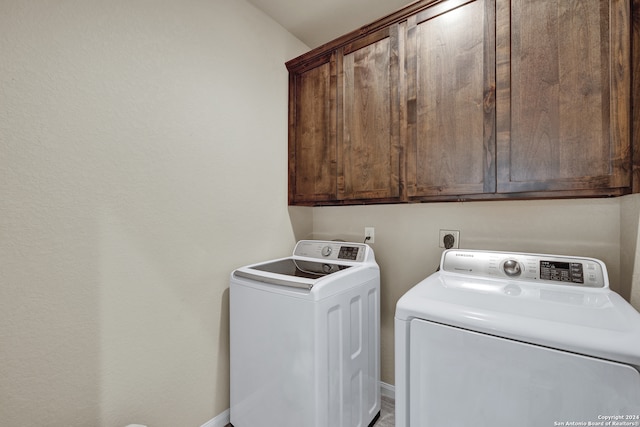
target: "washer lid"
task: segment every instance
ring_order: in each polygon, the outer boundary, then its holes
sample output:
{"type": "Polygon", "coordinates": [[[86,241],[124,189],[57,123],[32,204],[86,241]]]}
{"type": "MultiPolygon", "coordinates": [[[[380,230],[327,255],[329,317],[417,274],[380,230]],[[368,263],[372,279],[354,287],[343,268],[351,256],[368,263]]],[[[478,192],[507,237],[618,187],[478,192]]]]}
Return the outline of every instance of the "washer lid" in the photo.
{"type": "Polygon", "coordinates": [[[352,266],[339,264],[318,262],[314,261],[291,258],[284,258],[265,263],[252,265],[239,269],[235,272],[238,276],[273,284],[311,289],[317,280],[331,274],[350,268],[352,266]]]}
{"type": "Polygon", "coordinates": [[[424,319],[520,341],[631,364],[640,367],[640,314],[628,303],[607,287],[584,287],[530,279],[518,280],[483,275],[475,276],[472,271],[461,273],[442,270],[428,277],[408,291],[397,303],[396,316],[399,320],[424,319]]]}

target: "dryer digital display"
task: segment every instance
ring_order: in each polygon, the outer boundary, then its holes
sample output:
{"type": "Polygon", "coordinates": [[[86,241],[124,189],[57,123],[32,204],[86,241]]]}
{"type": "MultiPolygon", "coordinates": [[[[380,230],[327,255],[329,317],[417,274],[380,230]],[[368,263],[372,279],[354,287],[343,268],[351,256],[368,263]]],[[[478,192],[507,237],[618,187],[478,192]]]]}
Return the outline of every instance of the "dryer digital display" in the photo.
{"type": "Polygon", "coordinates": [[[540,279],[547,280],[584,284],[584,276],[582,263],[541,260],[540,263],[540,279]]]}

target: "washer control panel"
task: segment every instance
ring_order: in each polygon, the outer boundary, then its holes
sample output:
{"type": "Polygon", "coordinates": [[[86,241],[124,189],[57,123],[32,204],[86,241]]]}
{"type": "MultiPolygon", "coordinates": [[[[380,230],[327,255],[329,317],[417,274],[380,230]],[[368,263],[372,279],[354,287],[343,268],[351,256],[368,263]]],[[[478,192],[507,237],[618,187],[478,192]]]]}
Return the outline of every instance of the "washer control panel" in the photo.
{"type": "Polygon", "coordinates": [[[602,261],[591,258],[571,257],[554,255],[517,253],[453,249],[444,252],[441,261],[441,270],[451,272],[483,277],[530,281],[545,283],[597,288],[608,287],[608,281],[606,267],[602,261]]]}
{"type": "Polygon", "coordinates": [[[315,258],[325,260],[359,262],[364,262],[367,253],[368,245],[348,242],[324,241],[302,240],[297,243],[293,255],[296,256],[315,258]]]}

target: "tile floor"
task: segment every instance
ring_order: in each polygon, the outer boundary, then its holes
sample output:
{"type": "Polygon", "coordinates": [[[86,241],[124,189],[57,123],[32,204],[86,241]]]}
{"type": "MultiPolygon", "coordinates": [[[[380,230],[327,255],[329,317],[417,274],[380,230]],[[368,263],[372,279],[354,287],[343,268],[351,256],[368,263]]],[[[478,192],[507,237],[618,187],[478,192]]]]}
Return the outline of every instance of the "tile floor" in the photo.
{"type": "MultiPolygon", "coordinates": [[[[395,409],[394,400],[388,397],[383,396],[381,399],[381,414],[379,419],[374,425],[374,427],[395,427],[395,409]]],[[[229,424],[225,427],[231,427],[231,424],[229,424]]]]}
{"type": "Polygon", "coordinates": [[[394,400],[388,397],[382,396],[381,401],[381,415],[377,422],[374,425],[374,427],[395,427],[395,409],[394,400]]]}

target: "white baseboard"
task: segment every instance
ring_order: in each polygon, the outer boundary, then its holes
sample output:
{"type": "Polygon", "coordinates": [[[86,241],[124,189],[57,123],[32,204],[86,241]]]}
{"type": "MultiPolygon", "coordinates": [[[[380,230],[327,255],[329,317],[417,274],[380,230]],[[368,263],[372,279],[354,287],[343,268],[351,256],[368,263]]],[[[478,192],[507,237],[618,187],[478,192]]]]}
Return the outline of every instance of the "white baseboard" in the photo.
{"type": "Polygon", "coordinates": [[[380,382],[381,396],[389,398],[395,400],[395,386],[388,384],[384,382],[380,382]]]}
{"type": "MultiPolygon", "coordinates": [[[[230,410],[228,409],[222,413],[202,425],[201,427],[224,427],[230,423],[230,410]]],[[[390,398],[395,400],[395,386],[382,382],[380,382],[381,396],[390,398]]]]}
{"type": "Polygon", "coordinates": [[[202,427],[223,427],[227,426],[230,422],[230,411],[231,410],[227,409],[225,411],[214,418],[210,420],[201,426],[202,427]]]}

